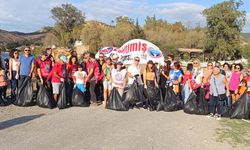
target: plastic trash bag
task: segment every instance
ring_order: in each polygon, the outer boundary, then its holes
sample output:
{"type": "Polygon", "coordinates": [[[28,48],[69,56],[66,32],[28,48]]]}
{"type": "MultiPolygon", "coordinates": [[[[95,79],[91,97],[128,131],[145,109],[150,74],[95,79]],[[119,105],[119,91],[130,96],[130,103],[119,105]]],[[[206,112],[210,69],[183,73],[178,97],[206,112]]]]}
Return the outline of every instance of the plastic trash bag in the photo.
{"type": "Polygon", "coordinates": [[[197,114],[199,113],[198,104],[196,100],[196,96],[194,92],[192,92],[189,96],[186,103],[184,105],[184,112],[190,114],[197,114]]]}
{"type": "Polygon", "coordinates": [[[36,103],[39,107],[48,108],[52,109],[53,108],[53,104],[54,104],[52,99],[52,95],[49,94],[49,93],[44,86],[45,85],[41,85],[39,91],[37,95],[37,98],[36,103]]]}
{"type": "Polygon", "coordinates": [[[84,97],[82,92],[80,91],[78,87],[77,86],[74,90],[73,88],[72,99],[72,104],[73,106],[88,107],[88,105],[84,97]]]}
{"type": "Polygon", "coordinates": [[[130,104],[132,104],[140,102],[145,102],[146,100],[146,99],[140,89],[138,85],[138,81],[137,83],[136,79],[130,87],[127,93],[126,94],[125,101],[124,99],[124,104],[132,103],[130,104]]]}
{"type": "Polygon", "coordinates": [[[247,91],[245,91],[243,95],[233,104],[232,111],[230,113],[230,118],[243,119],[248,119],[249,115],[249,106],[248,102],[247,91]]]}
{"type": "Polygon", "coordinates": [[[165,111],[175,111],[179,109],[180,109],[181,105],[181,102],[176,95],[171,86],[170,88],[169,85],[166,89],[164,101],[163,106],[165,111]]]}
{"type": "Polygon", "coordinates": [[[0,106],[5,106],[5,104],[1,96],[0,97],[0,106]]]}
{"type": "Polygon", "coordinates": [[[18,87],[16,99],[13,103],[14,105],[21,106],[32,106],[34,105],[33,96],[33,86],[31,80],[31,79],[28,75],[24,80],[24,81],[20,87],[19,89],[18,87]]]}
{"type": "Polygon", "coordinates": [[[66,88],[65,83],[62,83],[61,91],[58,98],[57,106],[59,109],[63,109],[67,107],[67,101],[66,92],[66,88]]]}
{"type": "Polygon", "coordinates": [[[232,106],[227,105],[223,107],[223,117],[230,117],[230,113],[232,109],[232,106]]]}
{"type": "Polygon", "coordinates": [[[198,107],[199,109],[199,113],[197,113],[201,115],[205,115],[209,114],[209,107],[208,100],[207,102],[205,97],[206,95],[206,91],[202,88],[200,88],[199,101],[198,107]]]}
{"type": "Polygon", "coordinates": [[[160,89],[156,87],[152,87],[148,86],[146,92],[147,90],[148,100],[149,101],[151,110],[156,110],[162,98],[161,90],[160,89]]]}
{"type": "Polygon", "coordinates": [[[117,88],[113,88],[113,89],[110,94],[107,100],[106,110],[107,109],[108,109],[120,111],[127,111],[126,107],[125,106],[122,101],[122,98],[116,89],[117,88]]]}

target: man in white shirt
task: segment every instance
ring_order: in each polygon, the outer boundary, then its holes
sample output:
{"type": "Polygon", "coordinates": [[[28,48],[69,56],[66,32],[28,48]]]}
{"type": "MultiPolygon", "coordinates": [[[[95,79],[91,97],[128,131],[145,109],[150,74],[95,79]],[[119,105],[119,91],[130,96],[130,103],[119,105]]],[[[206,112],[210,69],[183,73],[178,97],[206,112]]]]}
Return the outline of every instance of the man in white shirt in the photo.
{"type": "Polygon", "coordinates": [[[171,63],[170,67],[171,65],[171,69],[173,69],[174,61],[174,55],[168,55],[168,59],[171,63]]]}
{"type": "MultiPolygon", "coordinates": [[[[129,78],[128,79],[128,87],[129,87],[133,84],[134,80],[137,80],[137,82],[140,88],[141,92],[143,92],[143,86],[141,78],[141,67],[139,65],[140,59],[139,57],[135,57],[134,60],[134,64],[128,67],[128,72],[127,74],[129,78]]],[[[130,104],[130,107],[134,108],[139,109],[136,105],[137,104],[130,104]]]]}

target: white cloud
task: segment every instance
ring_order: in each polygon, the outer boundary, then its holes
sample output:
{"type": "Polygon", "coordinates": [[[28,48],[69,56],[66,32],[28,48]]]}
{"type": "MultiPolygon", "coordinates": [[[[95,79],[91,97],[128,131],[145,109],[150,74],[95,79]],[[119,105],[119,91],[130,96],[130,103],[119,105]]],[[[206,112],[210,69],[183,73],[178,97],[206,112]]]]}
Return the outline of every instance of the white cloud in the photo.
{"type": "MultiPolygon", "coordinates": [[[[199,5],[191,3],[170,3],[155,5],[149,5],[145,0],[141,1],[133,0],[87,0],[80,3],[73,3],[73,5],[86,14],[86,20],[97,20],[108,24],[118,16],[127,16],[133,19],[139,18],[140,21],[144,20],[146,16],[151,16],[156,13],[157,18],[162,18],[170,22],[180,21],[186,25],[188,21],[192,22],[192,26],[196,26],[196,23],[200,22],[201,26],[204,27],[206,23],[205,18],[200,14],[206,7],[199,5]]],[[[12,31],[32,32],[40,29],[44,26],[53,26],[55,22],[53,19],[49,18],[51,14],[50,10],[55,6],[59,6],[63,3],[70,2],[73,0],[6,0],[2,0],[0,3],[0,27],[5,30],[12,31]]],[[[244,32],[250,32],[250,15],[248,12],[247,16],[248,20],[244,28],[244,32]]]]}
{"type": "Polygon", "coordinates": [[[250,13],[247,13],[246,16],[246,20],[247,18],[246,24],[243,28],[243,32],[245,33],[249,33],[250,31],[250,13]]]}

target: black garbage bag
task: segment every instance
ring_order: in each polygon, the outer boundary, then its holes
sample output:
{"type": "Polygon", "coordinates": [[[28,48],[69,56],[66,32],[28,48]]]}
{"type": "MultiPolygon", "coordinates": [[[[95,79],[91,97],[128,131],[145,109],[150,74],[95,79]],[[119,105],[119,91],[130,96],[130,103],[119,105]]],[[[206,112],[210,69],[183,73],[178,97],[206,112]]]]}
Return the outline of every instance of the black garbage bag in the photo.
{"type": "Polygon", "coordinates": [[[31,80],[31,79],[28,75],[24,80],[24,81],[20,87],[19,89],[18,87],[16,99],[13,103],[14,105],[21,106],[32,106],[34,105],[33,96],[33,86],[31,80]]]}
{"type": "Polygon", "coordinates": [[[160,89],[156,87],[154,87],[148,86],[146,91],[147,91],[148,100],[150,105],[151,110],[156,110],[158,106],[159,105],[162,98],[162,94],[160,89]]]}
{"type": "Polygon", "coordinates": [[[132,103],[130,104],[132,104],[140,102],[145,102],[146,100],[146,99],[140,89],[138,85],[138,82],[135,80],[127,92],[126,95],[124,102],[124,104],[132,103]]]}
{"type": "Polygon", "coordinates": [[[125,106],[122,101],[122,98],[116,89],[117,88],[113,88],[113,89],[110,94],[107,100],[106,110],[107,109],[108,109],[120,111],[127,111],[126,107],[125,106]]]}
{"type": "Polygon", "coordinates": [[[175,111],[179,109],[180,109],[181,105],[181,102],[176,95],[172,88],[173,87],[168,86],[166,89],[164,101],[163,106],[165,111],[175,111]]]}
{"type": "Polygon", "coordinates": [[[52,99],[52,95],[50,95],[48,91],[46,89],[44,85],[41,85],[37,95],[36,103],[39,107],[48,108],[52,109],[54,105],[52,104],[54,104],[52,99]]]}
{"type": "Polygon", "coordinates": [[[196,96],[194,92],[192,92],[189,96],[186,103],[184,105],[184,112],[190,114],[198,114],[199,112],[198,104],[196,100],[196,96]]]}
{"type": "Polygon", "coordinates": [[[84,97],[83,94],[77,86],[74,90],[73,88],[72,99],[72,104],[73,106],[88,107],[89,106],[84,97]]]}
{"type": "Polygon", "coordinates": [[[5,106],[5,104],[1,96],[0,97],[0,106],[5,106]]]}
{"type": "Polygon", "coordinates": [[[230,113],[230,118],[233,119],[231,118],[242,119],[248,119],[249,115],[249,107],[248,100],[247,91],[245,91],[243,95],[242,93],[242,95],[233,105],[232,111],[230,113]]]}
{"type": "Polygon", "coordinates": [[[67,102],[66,91],[66,87],[65,83],[62,83],[62,85],[60,93],[58,99],[57,106],[59,109],[63,109],[67,107],[67,102]]]}
{"type": "Polygon", "coordinates": [[[202,88],[200,88],[199,101],[198,107],[199,109],[199,114],[201,115],[205,115],[209,114],[209,106],[208,102],[205,97],[206,95],[206,91],[202,88]]]}
{"type": "Polygon", "coordinates": [[[227,105],[223,107],[223,117],[230,117],[230,113],[232,109],[232,106],[229,106],[227,105]]]}

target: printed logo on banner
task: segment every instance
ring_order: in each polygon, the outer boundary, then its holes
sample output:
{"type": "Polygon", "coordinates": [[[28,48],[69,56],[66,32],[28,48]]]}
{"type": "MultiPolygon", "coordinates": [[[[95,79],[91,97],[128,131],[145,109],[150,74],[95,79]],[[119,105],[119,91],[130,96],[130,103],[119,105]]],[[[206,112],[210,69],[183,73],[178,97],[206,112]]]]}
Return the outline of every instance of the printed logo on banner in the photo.
{"type": "Polygon", "coordinates": [[[113,47],[104,47],[100,49],[99,52],[100,53],[109,54],[111,51],[112,53],[113,47]]]}
{"type": "Polygon", "coordinates": [[[155,48],[149,47],[147,51],[149,56],[153,58],[158,58],[162,57],[162,55],[161,51],[157,50],[153,49],[155,48]]]}
{"type": "Polygon", "coordinates": [[[115,75],[115,77],[117,81],[121,81],[122,79],[122,75],[119,73],[115,75]]]}

